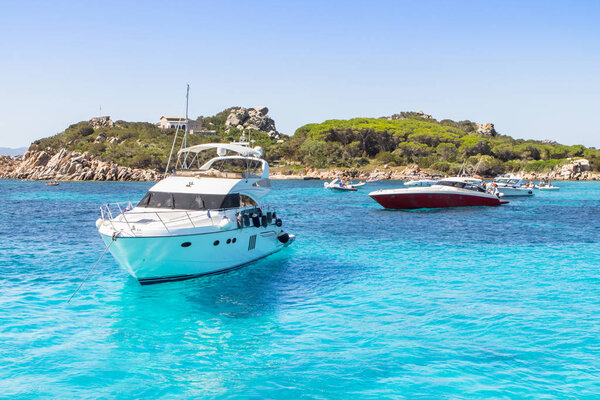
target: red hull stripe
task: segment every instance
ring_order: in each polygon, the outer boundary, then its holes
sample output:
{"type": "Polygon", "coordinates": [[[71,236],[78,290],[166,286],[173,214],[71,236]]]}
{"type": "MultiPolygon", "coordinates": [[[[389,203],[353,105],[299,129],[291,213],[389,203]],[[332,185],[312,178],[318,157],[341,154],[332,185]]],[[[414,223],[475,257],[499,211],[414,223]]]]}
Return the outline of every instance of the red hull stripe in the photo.
{"type": "Polygon", "coordinates": [[[437,194],[392,194],[372,195],[371,197],[384,207],[391,209],[407,209],[430,208],[469,207],[467,206],[495,206],[508,203],[507,201],[501,201],[495,197],[474,196],[466,194],[437,194]]]}

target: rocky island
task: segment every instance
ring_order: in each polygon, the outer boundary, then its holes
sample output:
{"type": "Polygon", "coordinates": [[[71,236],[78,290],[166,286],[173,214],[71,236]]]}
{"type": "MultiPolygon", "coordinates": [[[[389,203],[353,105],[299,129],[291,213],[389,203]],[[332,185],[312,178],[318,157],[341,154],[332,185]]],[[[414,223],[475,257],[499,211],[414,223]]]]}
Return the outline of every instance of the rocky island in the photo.
{"type": "MultiPolygon", "coordinates": [[[[230,142],[246,135],[265,150],[265,158],[271,163],[273,179],[328,179],[341,175],[357,178],[399,179],[437,174],[452,175],[464,167],[471,173],[487,177],[509,172],[522,174],[527,179],[546,177],[551,179],[578,180],[600,179],[600,151],[580,145],[566,146],[547,139],[543,141],[516,139],[498,132],[492,123],[477,123],[469,121],[438,120],[422,111],[398,113],[388,117],[333,120],[302,126],[291,136],[278,132],[266,106],[252,107],[231,107],[213,116],[199,117],[193,122],[197,127],[188,137],[188,145],[210,142],[230,142]]],[[[112,121],[107,115],[74,124],[59,134],[35,141],[24,155],[15,157],[0,156],[0,178],[43,180],[104,181],[110,180],[133,181],[158,180],[163,174],[176,129],[144,122],[112,121]]]]}

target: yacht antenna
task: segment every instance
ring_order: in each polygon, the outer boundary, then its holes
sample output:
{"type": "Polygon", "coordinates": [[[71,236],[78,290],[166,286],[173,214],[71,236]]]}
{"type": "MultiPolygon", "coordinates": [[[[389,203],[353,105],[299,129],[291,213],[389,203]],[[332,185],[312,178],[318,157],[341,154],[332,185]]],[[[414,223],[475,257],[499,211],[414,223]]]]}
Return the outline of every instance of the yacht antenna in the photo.
{"type": "MultiPolygon", "coordinates": [[[[185,126],[184,143],[184,148],[187,148],[187,138],[189,130],[188,108],[189,102],[189,84],[187,84],[186,95],[186,107],[185,118],[186,122],[185,126]]],[[[187,153],[185,154],[184,163],[184,168],[187,168],[187,153]]]]}
{"type": "Polygon", "coordinates": [[[477,164],[476,165],[474,174],[475,176],[478,172],[479,167],[482,160],[482,157],[480,157],[477,164]]]}
{"type": "MultiPolygon", "coordinates": [[[[180,122],[179,120],[178,122],[172,146],[168,160],[167,165],[165,169],[165,173],[164,178],[166,178],[168,173],[173,153],[177,139],[181,120],[180,122]]],[[[176,162],[176,166],[175,169],[177,167],[177,163],[176,162]]]]}

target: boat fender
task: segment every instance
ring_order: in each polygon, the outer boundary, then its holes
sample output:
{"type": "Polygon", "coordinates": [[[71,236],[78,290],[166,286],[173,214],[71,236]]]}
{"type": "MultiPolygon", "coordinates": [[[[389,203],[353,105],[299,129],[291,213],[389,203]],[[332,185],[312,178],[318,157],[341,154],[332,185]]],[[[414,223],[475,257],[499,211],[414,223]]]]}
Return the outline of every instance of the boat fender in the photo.
{"type": "Polygon", "coordinates": [[[275,211],[272,212],[272,217],[273,219],[277,219],[277,216],[275,211]]]}
{"type": "Polygon", "coordinates": [[[241,214],[238,214],[236,218],[237,222],[237,226],[239,230],[240,229],[243,227],[243,218],[241,214]]]}
{"type": "Polygon", "coordinates": [[[277,227],[281,227],[282,225],[282,220],[280,219],[276,219],[275,223],[277,227]]]}
{"type": "Polygon", "coordinates": [[[243,217],[243,222],[245,227],[249,227],[250,225],[250,218],[248,214],[244,214],[243,217]]]}
{"type": "Polygon", "coordinates": [[[290,238],[288,233],[282,232],[277,236],[277,238],[282,244],[286,244],[289,240],[290,238]]]}
{"type": "Polygon", "coordinates": [[[261,222],[259,217],[256,215],[252,217],[252,220],[254,227],[258,227],[257,228],[261,226],[261,222]]]}
{"type": "Polygon", "coordinates": [[[220,222],[219,225],[220,228],[225,228],[229,227],[232,223],[232,221],[227,217],[223,217],[220,222]]]}
{"type": "Polygon", "coordinates": [[[261,222],[262,226],[266,228],[268,224],[267,217],[266,215],[262,215],[261,220],[261,222]]]}
{"type": "Polygon", "coordinates": [[[269,211],[266,216],[267,218],[267,223],[270,224],[271,224],[273,220],[272,214],[273,213],[269,211]]]}

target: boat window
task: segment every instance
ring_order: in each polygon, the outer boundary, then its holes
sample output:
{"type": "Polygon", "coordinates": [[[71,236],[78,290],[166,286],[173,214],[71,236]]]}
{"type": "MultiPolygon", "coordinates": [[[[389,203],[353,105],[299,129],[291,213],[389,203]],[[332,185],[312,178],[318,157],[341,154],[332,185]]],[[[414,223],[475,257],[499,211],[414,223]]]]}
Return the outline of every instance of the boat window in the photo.
{"type": "Polygon", "coordinates": [[[148,192],[140,202],[137,207],[162,208],[166,208],[186,210],[199,210],[212,209],[235,208],[240,207],[240,195],[237,193],[231,193],[226,195],[216,194],[200,194],[180,193],[148,192]]]}
{"type": "MultiPolygon", "coordinates": [[[[242,158],[244,159],[225,159],[217,160],[211,165],[211,169],[226,173],[239,174],[239,178],[257,178],[261,176],[262,170],[262,161],[259,159],[242,158]]],[[[238,174],[231,177],[237,178],[238,174]]]]}
{"type": "Polygon", "coordinates": [[[150,195],[147,207],[158,208],[173,208],[173,199],[172,194],[168,193],[159,192],[155,192],[150,195]]]}
{"type": "Polygon", "coordinates": [[[472,191],[485,192],[485,190],[481,187],[477,185],[470,184],[465,186],[465,189],[472,190],[472,191]]]}
{"type": "Polygon", "coordinates": [[[451,181],[440,181],[436,183],[436,185],[449,186],[460,188],[461,188],[465,187],[465,183],[461,182],[451,181]]]}
{"type": "Polygon", "coordinates": [[[240,202],[242,207],[253,206],[257,206],[257,203],[253,199],[248,196],[244,195],[240,195],[240,202]]]}
{"type": "Polygon", "coordinates": [[[174,208],[178,209],[195,210],[200,210],[204,209],[204,202],[201,196],[196,194],[173,193],[174,201],[174,208]]]}

